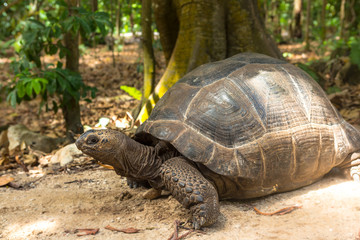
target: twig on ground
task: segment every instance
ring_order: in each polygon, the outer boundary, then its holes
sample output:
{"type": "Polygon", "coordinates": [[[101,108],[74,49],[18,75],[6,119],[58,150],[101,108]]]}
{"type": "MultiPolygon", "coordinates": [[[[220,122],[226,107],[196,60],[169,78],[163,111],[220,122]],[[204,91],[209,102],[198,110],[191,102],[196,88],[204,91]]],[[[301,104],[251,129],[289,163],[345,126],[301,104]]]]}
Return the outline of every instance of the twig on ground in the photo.
{"type": "Polygon", "coordinates": [[[168,239],[169,240],[180,240],[184,239],[189,235],[192,233],[197,233],[206,234],[205,232],[200,230],[196,230],[182,226],[178,220],[176,220],[175,223],[175,227],[174,231],[168,239]],[[184,229],[189,230],[183,234],[179,236],[179,228],[180,228],[184,229]]]}
{"type": "Polygon", "coordinates": [[[274,212],[268,213],[262,212],[255,207],[254,208],[254,209],[257,214],[269,216],[276,215],[283,215],[291,212],[302,207],[301,205],[293,205],[295,206],[286,207],[281,209],[274,212]]]}

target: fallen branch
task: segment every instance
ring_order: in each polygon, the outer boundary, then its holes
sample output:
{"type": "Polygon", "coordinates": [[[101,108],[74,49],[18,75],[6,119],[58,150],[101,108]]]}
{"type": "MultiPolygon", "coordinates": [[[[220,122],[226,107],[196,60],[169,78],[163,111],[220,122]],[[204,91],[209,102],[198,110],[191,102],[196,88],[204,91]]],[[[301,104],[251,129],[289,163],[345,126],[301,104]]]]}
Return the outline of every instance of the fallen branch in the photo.
{"type": "Polygon", "coordinates": [[[262,212],[255,207],[254,208],[254,209],[257,214],[269,216],[276,215],[283,215],[291,212],[302,207],[301,205],[293,205],[295,206],[286,207],[281,209],[274,212],[268,213],[262,212]]]}

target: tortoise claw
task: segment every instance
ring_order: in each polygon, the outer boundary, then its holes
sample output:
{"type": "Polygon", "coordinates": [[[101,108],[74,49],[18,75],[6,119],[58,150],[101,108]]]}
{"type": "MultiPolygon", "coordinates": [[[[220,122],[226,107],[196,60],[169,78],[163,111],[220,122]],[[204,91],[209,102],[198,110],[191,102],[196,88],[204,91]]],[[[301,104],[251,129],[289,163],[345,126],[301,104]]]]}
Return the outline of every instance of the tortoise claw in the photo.
{"type": "Polygon", "coordinates": [[[193,224],[192,224],[194,229],[197,230],[199,230],[201,227],[202,226],[206,223],[206,219],[203,217],[194,217],[193,220],[193,224]]]}

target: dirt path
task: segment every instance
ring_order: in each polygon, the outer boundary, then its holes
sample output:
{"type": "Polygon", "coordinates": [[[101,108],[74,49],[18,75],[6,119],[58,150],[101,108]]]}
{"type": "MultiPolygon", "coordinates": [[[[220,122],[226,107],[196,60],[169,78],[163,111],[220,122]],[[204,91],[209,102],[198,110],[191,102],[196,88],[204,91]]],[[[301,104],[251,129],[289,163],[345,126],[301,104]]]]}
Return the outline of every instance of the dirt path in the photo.
{"type": "MultiPolygon", "coordinates": [[[[170,196],[155,200],[148,200],[141,198],[145,189],[131,189],[127,187],[125,179],[118,176],[112,171],[97,167],[92,169],[70,174],[62,173],[46,175],[22,191],[11,188],[0,188],[0,238],[5,239],[168,239],[174,230],[174,220],[185,221],[190,216],[188,211],[183,209],[177,201],[170,196]],[[95,235],[78,237],[73,230],[82,228],[99,228],[99,232],[95,235]],[[124,229],[132,227],[141,230],[137,233],[131,234],[116,232],[105,229],[107,225],[117,228],[124,229]]],[[[310,186],[294,191],[249,201],[221,201],[221,214],[216,224],[209,228],[204,228],[205,233],[192,233],[186,239],[331,239],[348,239],[354,240],[359,237],[360,223],[360,184],[348,180],[338,175],[331,175],[310,186]],[[256,206],[262,212],[272,212],[292,205],[299,205],[303,207],[288,214],[280,216],[265,216],[256,214],[252,207],[256,206]]],[[[33,181],[41,176],[34,173],[28,176],[18,173],[15,177],[17,183],[24,184],[33,181]]],[[[181,234],[187,231],[181,230],[181,234]]]]}

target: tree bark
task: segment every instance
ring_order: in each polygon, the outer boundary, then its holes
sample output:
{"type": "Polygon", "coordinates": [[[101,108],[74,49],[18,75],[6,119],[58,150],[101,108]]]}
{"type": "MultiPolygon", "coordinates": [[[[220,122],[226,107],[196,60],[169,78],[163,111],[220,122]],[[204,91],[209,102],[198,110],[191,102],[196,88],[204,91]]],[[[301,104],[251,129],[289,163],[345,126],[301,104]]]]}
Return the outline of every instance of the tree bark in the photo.
{"type": "Polygon", "coordinates": [[[122,10],[121,12],[122,4],[122,0],[116,0],[118,1],[116,13],[116,23],[117,35],[120,36],[122,24],[122,10]]]}
{"type": "Polygon", "coordinates": [[[344,38],[345,30],[345,8],[346,0],[341,0],[340,13],[340,39],[343,39],[344,38]]]}
{"type": "Polygon", "coordinates": [[[91,8],[92,12],[96,12],[98,9],[98,0],[91,0],[91,8]]]}
{"type": "Polygon", "coordinates": [[[292,38],[302,39],[302,28],[301,24],[302,6],[302,0],[294,0],[293,17],[292,31],[291,34],[292,38]]]}
{"type": "Polygon", "coordinates": [[[169,0],[154,0],[154,13],[155,19],[160,36],[160,40],[162,47],[167,66],[168,65],[178,36],[179,30],[179,21],[173,1],[169,0]]]}
{"type": "Polygon", "coordinates": [[[147,100],[150,96],[154,89],[155,81],[155,58],[153,49],[152,44],[152,38],[153,40],[151,25],[152,21],[151,20],[151,0],[142,0],[142,12],[141,16],[142,36],[141,42],[142,42],[143,55],[144,73],[144,77],[143,92],[141,102],[138,109],[133,114],[136,119],[142,106],[144,106],[147,100]]]}
{"type": "Polygon", "coordinates": [[[321,42],[323,43],[326,39],[326,21],[325,23],[326,17],[326,10],[327,0],[323,0],[323,4],[322,7],[320,23],[321,29],[321,42]]]}
{"type": "Polygon", "coordinates": [[[161,79],[155,88],[153,93],[141,111],[138,119],[142,122],[148,118],[150,111],[159,98],[161,98],[169,88],[188,72],[201,65],[209,62],[221,60],[238,53],[247,51],[263,53],[275,57],[281,58],[280,52],[277,48],[275,43],[266,33],[263,21],[260,16],[256,0],[228,0],[224,1],[212,0],[200,0],[196,1],[188,0],[154,0],[155,6],[155,17],[164,51],[165,57],[168,58],[168,65],[161,79]],[[178,22],[178,27],[171,25],[178,22]]]}
{"type": "Polygon", "coordinates": [[[310,18],[311,10],[311,0],[308,0],[307,3],[307,10],[306,21],[305,38],[305,50],[308,51],[310,50],[310,41],[309,34],[310,28],[310,24],[311,16],[310,18]]]}
{"type": "MultiPolygon", "coordinates": [[[[63,98],[63,104],[62,109],[65,121],[67,133],[68,138],[73,140],[72,133],[78,134],[83,132],[83,128],[81,123],[80,114],[80,109],[79,102],[69,93],[65,91],[63,98]]],[[[66,33],[64,38],[66,47],[70,53],[66,55],[66,68],[74,72],[79,72],[79,32],[75,33],[71,32],[66,33]]],[[[69,13],[71,15],[75,14],[73,13],[72,7],[79,7],[79,0],[67,0],[69,13]]]]}

